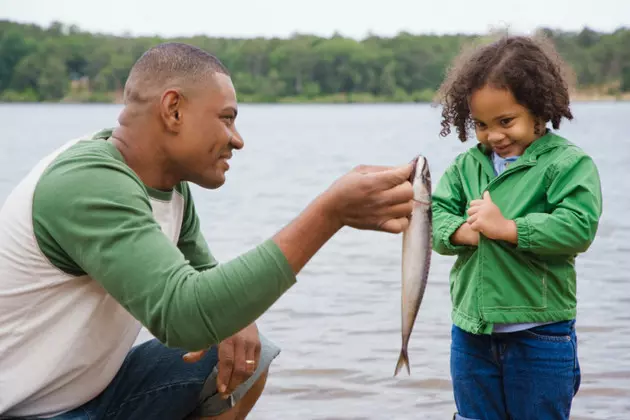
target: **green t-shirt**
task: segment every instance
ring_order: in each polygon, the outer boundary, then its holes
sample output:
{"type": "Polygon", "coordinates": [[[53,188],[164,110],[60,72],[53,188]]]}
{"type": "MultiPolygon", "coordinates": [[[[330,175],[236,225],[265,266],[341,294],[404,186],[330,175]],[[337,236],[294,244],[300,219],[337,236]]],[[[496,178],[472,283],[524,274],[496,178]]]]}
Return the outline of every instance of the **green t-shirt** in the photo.
{"type": "Polygon", "coordinates": [[[118,150],[108,140],[112,130],[104,130],[90,137],[70,142],[40,161],[13,190],[0,210],[0,373],[0,412],[18,416],[54,414],[81,404],[99,393],[112,379],[138,334],[141,324],[166,345],[191,350],[201,350],[218,343],[253,322],[295,283],[295,276],[284,255],[271,239],[232,260],[219,265],[212,255],[202,234],[189,187],[184,181],[171,191],[159,191],[146,187],[125,162],[118,150]]]}
{"type": "Polygon", "coordinates": [[[90,140],[79,142],[60,155],[44,172],[35,190],[33,201],[33,224],[39,247],[52,263],[64,272],[74,275],[86,274],[99,283],[124,307],[165,344],[189,348],[205,348],[237,332],[265,312],[295,281],[291,268],[276,244],[269,240],[244,255],[218,266],[200,231],[199,223],[188,184],[182,181],[174,191],[160,191],[146,187],[126,164],[117,149],[105,140],[112,132],[103,131],[90,140]],[[175,193],[183,198],[183,215],[172,215],[182,223],[177,243],[170,241],[154,217],[150,200],[171,202],[175,193]]]}

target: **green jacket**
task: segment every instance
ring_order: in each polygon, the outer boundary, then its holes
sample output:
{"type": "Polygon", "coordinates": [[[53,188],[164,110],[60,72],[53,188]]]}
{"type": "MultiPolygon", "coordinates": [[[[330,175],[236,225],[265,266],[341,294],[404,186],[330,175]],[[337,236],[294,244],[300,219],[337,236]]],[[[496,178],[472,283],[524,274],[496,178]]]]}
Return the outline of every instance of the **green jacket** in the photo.
{"type": "Polygon", "coordinates": [[[458,255],[450,273],[450,288],[453,323],[472,334],[491,334],[494,323],[516,323],[558,321],[572,319],[576,316],[576,282],[575,259],[577,254],[587,250],[595,237],[602,209],[602,201],[600,179],[595,163],[585,152],[562,137],[549,132],[527,148],[523,155],[500,175],[495,176],[488,149],[479,144],[458,156],[439,181],[433,196],[433,249],[441,255],[458,255]],[[479,246],[455,246],[450,241],[450,237],[466,219],[470,201],[481,197],[486,189],[505,217],[516,222],[518,237],[518,245],[489,239],[480,234],[479,246]]]}

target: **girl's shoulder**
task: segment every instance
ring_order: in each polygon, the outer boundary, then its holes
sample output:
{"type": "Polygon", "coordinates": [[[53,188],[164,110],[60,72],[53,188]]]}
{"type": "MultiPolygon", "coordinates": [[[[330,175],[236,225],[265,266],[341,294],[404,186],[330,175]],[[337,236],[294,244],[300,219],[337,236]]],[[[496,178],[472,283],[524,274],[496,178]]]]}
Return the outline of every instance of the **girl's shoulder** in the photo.
{"type": "Polygon", "coordinates": [[[554,167],[570,165],[576,162],[584,160],[593,162],[592,157],[580,146],[564,137],[553,133],[547,140],[547,144],[542,143],[534,157],[540,161],[544,161],[549,166],[554,167]]]}

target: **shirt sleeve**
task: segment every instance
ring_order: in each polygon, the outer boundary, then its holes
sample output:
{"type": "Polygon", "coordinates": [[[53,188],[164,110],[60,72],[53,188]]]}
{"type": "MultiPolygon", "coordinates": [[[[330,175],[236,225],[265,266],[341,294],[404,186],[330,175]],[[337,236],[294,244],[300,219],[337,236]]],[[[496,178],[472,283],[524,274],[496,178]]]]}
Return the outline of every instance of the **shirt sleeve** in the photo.
{"type": "Polygon", "coordinates": [[[77,156],[59,160],[46,170],[36,188],[33,201],[33,221],[38,244],[51,263],[68,273],[76,275],[85,273],[100,284],[156,337],[168,346],[194,350],[204,349],[234,334],[254,321],[295,283],[295,276],[284,255],[273,241],[268,240],[229,262],[218,264],[206,253],[207,245],[200,234],[196,218],[188,219],[178,246],[165,237],[153,216],[146,190],[135,174],[123,163],[110,158],[77,156]]]}
{"type": "Polygon", "coordinates": [[[548,174],[548,185],[546,193],[547,200],[553,210],[549,213],[532,213],[514,220],[517,227],[517,248],[544,255],[573,255],[586,251],[594,240],[602,211],[602,199],[600,179],[596,166],[590,157],[582,153],[574,152],[565,157],[559,162],[552,166],[548,174]]]}
{"type": "Polygon", "coordinates": [[[454,245],[450,239],[453,234],[466,220],[465,216],[466,199],[457,167],[453,164],[444,173],[440,179],[432,197],[433,229],[433,249],[438,253],[444,255],[456,255],[464,251],[472,248],[468,245],[454,245]]]}

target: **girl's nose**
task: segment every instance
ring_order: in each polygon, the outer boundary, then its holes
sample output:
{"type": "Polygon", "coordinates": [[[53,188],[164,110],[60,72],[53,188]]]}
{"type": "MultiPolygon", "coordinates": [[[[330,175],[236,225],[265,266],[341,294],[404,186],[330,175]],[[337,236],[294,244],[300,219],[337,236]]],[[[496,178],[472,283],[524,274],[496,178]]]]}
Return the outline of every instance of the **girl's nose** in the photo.
{"type": "Polygon", "coordinates": [[[495,131],[492,131],[488,133],[488,141],[493,142],[504,140],[505,136],[503,133],[495,131]]]}

